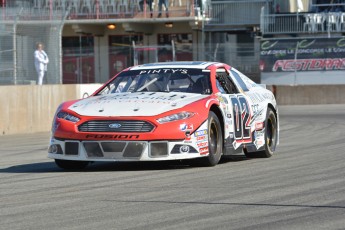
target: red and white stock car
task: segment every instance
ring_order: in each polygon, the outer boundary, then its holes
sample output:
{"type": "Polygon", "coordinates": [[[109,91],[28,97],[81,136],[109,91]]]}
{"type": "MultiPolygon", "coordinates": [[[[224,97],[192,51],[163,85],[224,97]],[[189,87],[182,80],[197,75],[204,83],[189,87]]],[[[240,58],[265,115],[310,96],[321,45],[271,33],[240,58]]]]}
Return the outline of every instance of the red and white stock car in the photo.
{"type": "Polygon", "coordinates": [[[139,65],[125,69],[101,87],[91,96],[85,99],[65,102],[59,106],[53,121],[51,138],[48,157],[53,158],[58,166],[65,169],[80,169],[95,161],[139,161],[188,160],[198,165],[211,166],[216,165],[222,156],[243,153],[248,157],[271,157],[276,148],[279,138],[278,112],[277,105],[274,95],[262,85],[258,85],[234,68],[226,64],[213,62],[168,62],[139,65]]]}

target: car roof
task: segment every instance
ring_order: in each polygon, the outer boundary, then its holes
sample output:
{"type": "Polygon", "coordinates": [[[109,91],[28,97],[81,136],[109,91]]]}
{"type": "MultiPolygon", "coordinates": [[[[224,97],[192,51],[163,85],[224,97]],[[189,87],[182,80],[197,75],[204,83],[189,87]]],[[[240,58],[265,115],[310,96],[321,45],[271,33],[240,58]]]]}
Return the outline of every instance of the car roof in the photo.
{"type": "Polygon", "coordinates": [[[155,68],[190,68],[201,69],[205,69],[211,65],[216,64],[222,64],[220,63],[216,62],[212,62],[192,61],[177,61],[175,62],[161,62],[144,64],[132,67],[130,70],[150,69],[155,68]]]}

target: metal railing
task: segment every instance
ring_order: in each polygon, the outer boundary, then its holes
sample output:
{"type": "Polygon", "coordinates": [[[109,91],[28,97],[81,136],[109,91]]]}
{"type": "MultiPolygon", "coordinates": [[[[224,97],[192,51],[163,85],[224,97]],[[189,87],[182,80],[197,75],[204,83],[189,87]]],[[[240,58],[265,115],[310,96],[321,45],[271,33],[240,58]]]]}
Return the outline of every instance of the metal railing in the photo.
{"type": "MultiPolygon", "coordinates": [[[[42,19],[42,16],[51,15],[52,18],[56,12],[70,12],[67,20],[80,19],[97,19],[120,18],[146,17],[150,18],[149,8],[147,4],[148,0],[35,0],[31,1],[13,0],[4,7],[1,8],[3,17],[3,19],[11,19],[11,10],[14,8],[22,8],[26,10],[28,14],[27,13],[28,20],[42,19]]],[[[194,16],[194,0],[171,0],[168,8],[172,17],[177,17],[194,16]]],[[[153,2],[153,12],[157,16],[158,8],[158,0],[153,2]]]]}
{"type": "Polygon", "coordinates": [[[206,24],[211,25],[259,25],[261,8],[264,7],[268,10],[272,4],[272,0],[244,0],[242,1],[212,1],[211,4],[211,20],[206,24]]]}
{"type": "Polygon", "coordinates": [[[342,0],[338,2],[336,1],[332,1],[332,3],[324,4],[326,3],[311,3],[310,6],[310,10],[313,12],[344,12],[345,10],[345,2],[343,2],[342,0]]]}
{"type": "Polygon", "coordinates": [[[345,12],[331,12],[327,13],[305,13],[283,14],[268,14],[262,13],[261,18],[261,26],[260,26],[262,34],[283,34],[306,33],[341,33],[345,32],[345,12]]]}

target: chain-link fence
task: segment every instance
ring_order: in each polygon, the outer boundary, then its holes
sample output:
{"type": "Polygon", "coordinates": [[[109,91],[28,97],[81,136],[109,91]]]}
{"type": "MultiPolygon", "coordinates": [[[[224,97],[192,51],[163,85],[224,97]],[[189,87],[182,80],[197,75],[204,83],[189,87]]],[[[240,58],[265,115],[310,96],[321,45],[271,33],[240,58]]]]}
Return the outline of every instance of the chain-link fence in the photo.
{"type": "Polygon", "coordinates": [[[205,46],[201,47],[198,52],[201,52],[201,60],[221,62],[227,63],[240,71],[245,74],[249,77],[256,82],[260,82],[260,71],[259,67],[260,53],[260,45],[259,40],[256,39],[254,34],[252,37],[248,36],[244,37],[237,35],[230,35],[226,33],[218,33],[218,35],[212,39],[207,38],[205,46]]]}
{"type": "Polygon", "coordinates": [[[68,36],[62,37],[62,32],[67,12],[45,9],[27,8],[23,9],[7,7],[5,12],[0,9],[0,84],[37,84],[37,75],[34,64],[34,53],[37,42],[42,42],[45,46],[45,50],[49,58],[48,70],[44,79],[44,84],[77,83],[85,83],[104,82],[125,68],[132,65],[158,61],[162,62],[169,61],[189,61],[196,60],[224,62],[238,69],[256,81],[260,82],[259,59],[260,48],[259,42],[255,40],[255,35],[238,35],[225,32],[200,31],[196,37],[192,37],[192,33],[157,34],[157,43],[146,43],[145,34],[129,35],[98,36],[92,33],[78,33],[74,36],[68,36]],[[132,45],[135,40],[135,46],[132,45]]]}
{"type": "Polygon", "coordinates": [[[126,43],[99,44],[97,39],[92,36],[85,36],[81,37],[73,37],[63,38],[63,52],[64,54],[62,58],[63,68],[62,76],[64,84],[77,83],[81,83],[104,82],[127,67],[140,64],[156,62],[179,61],[191,61],[196,60],[222,62],[229,64],[245,74],[256,82],[260,82],[259,57],[259,43],[244,43],[228,42],[208,43],[204,45],[190,41],[184,43],[175,41],[171,44],[161,45],[154,44],[146,45],[126,43]],[[67,39],[75,46],[68,46],[67,39]],[[81,44],[80,48],[77,44],[81,44]]]}
{"type": "Polygon", "coordinates": [[[260,44],[258,41],[249,43],[245,42],[217,42],[207,43],[204,45],[196,44],[197,48],[193,50],[193,43],[192,41],[184,43],[173,41],[171,45],[166,45],[162,46],[156,45],[143,46],[137,45],[133,47],[131,46],[123,47],[125,46],[110,47],[109,54],[110,72],[112,76],[122,70],[122,69],[131,65],[141,64],[151,62],[180,61],[187,61],[198,60],[220,62],[226,63],[234,67],[245,74],[256,82],[260,82],[260,71],[259,67],[260,49],[260,44]]]}
{"type": "Polygon", "coordinates": [[[11,8],[7,7],[5,11],[0,11],[0,84],[35,84],[37,80],[37,75],[34,64],[34,52],[36,48],[36,44],[39,42],[43,43],[45,47],[44,49],[48,55],[49,61],[45,78],[46,83],[52,84],[57,83],[61,83],[61,65],[60,61],[61,53],[61,34],[63,25],[65,18],[65,13],[58,11],[41,10],[40,12],[34,12],[35,9],[29,9],[11,8]]]}

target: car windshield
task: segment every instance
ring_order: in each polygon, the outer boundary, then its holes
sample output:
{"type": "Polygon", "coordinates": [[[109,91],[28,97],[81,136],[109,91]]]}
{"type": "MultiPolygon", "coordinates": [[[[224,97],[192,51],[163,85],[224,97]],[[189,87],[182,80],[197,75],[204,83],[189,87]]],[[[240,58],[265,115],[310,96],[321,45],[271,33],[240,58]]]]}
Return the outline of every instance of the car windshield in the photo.
{"type": "Polygon", "coordinates": [[[112,81],[107,84],[105,88],[98,93],[100,95],[116,93],[141,92],[180,92],[204,94],[210,94],[211,90],[209,72],[204,72],[200,69],[173,69],[163,68],[161,69],[146,69],[125,71],[121,73],[112,81]]]}

